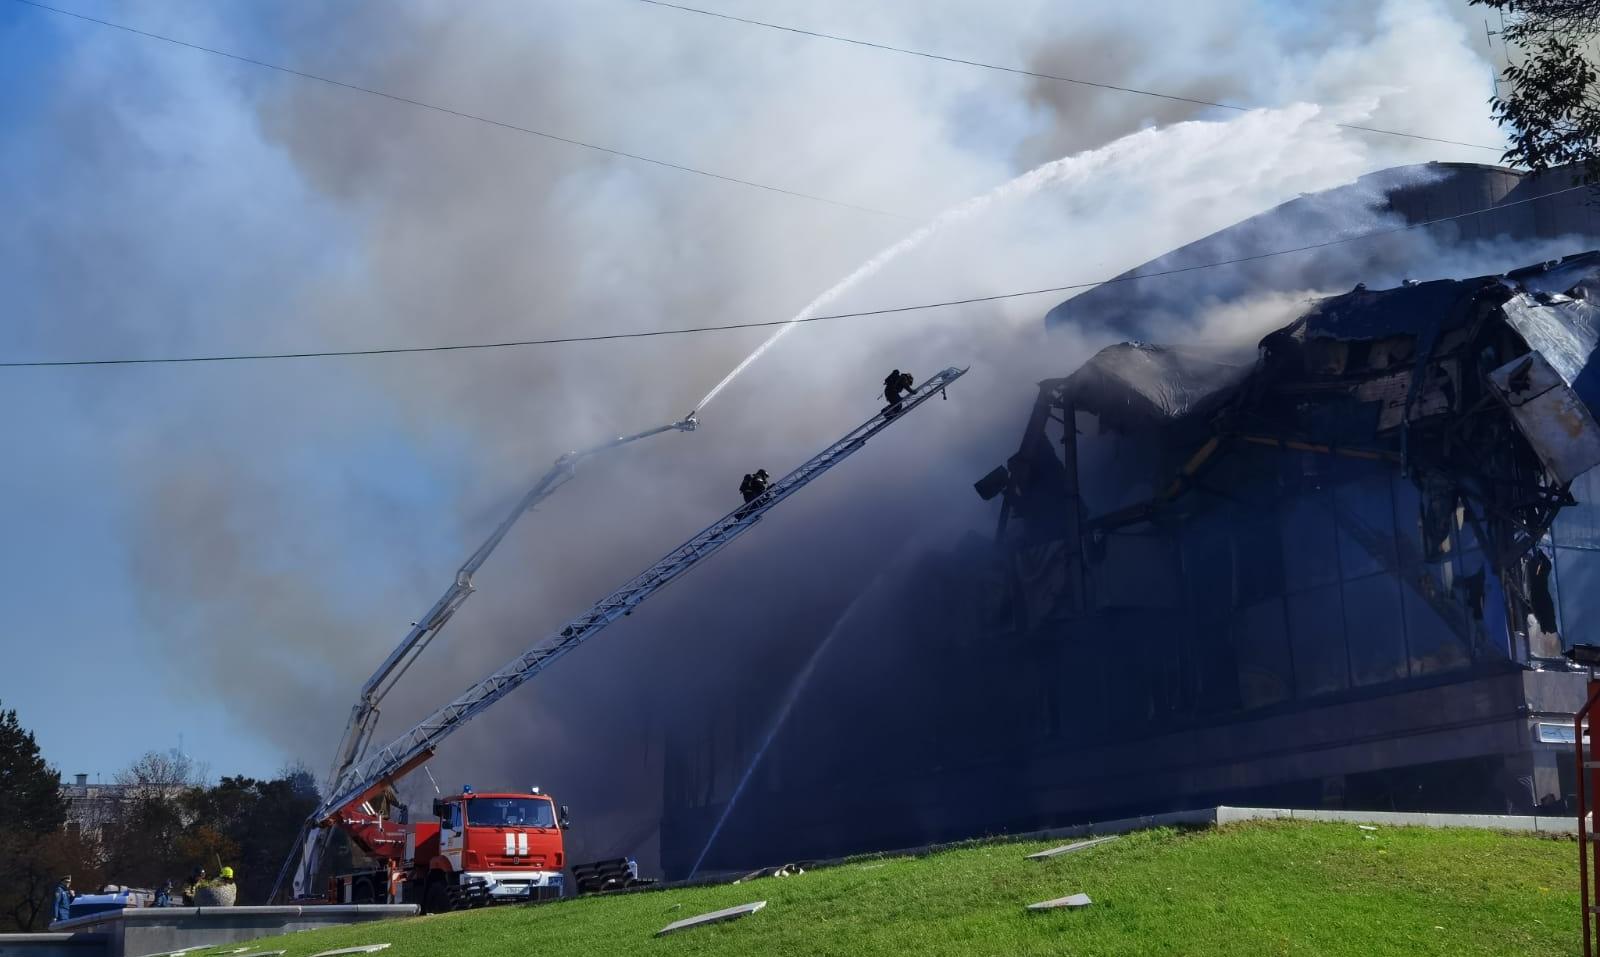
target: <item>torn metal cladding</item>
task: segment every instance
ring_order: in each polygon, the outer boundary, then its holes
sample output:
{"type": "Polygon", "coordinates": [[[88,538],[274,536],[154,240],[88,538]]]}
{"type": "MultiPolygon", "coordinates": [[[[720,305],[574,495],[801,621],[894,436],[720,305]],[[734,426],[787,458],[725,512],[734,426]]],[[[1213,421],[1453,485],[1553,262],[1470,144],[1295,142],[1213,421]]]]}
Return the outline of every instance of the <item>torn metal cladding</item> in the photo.
{"type": "MultiPolygon", "coordinates": [[[[1185,520],[1227,493],[1208,481],[1248,447],[1267,447],[1302,456],[1297,480],[1319,482],[1319,458],[1397,463],[1419,490],[1420,549],[1363,527],[1358,516],[1340,515],[1340,534],[1365,549],[1379,568],[1434,561],[1449,550],[1453,535],[1472,533],[1508,599],[1506,613],[1511,633],[1531,614],[1546,631],[1553,631],[1547,557],[1537,549],[1560,508],[1573,503],[1567,486],[1600,461],[1600,364],[1594,362],[1600,319],[1600,251],[1494,276],[1412,283],[1386,290],[1356,289],[1318,302],[1300,318],[1262,338],[1255,361],[1189,348],[1125,342],[1104,349],[1070,377],[1043,381],[1017,453],[977,483],[980,496],[1003,499],[996,538],[1034,556],[1016,566],[1051,564],[1049,605],[1070,616],[1115,602],[1097,568],[1111,548],[1128,554],[1135,537],[1113,537],[1120,530],[1185,520]],[[1090,415],[1098,432],[1153,439],[1164,462],[1152,495],[1092,515],[1079,488],[1080,414],[1090,415]],[[1056,558],[1034,553],[1047,546],[1060,553],[1056,558]]],[[[1418,597],[1438,610],[1463,597],[1481,612],[1485,582],[1466,577],[1443,592],[1422,588],[1418,597]]]]}
{"type": "Polygon", "coordinates": [[[1569,483],[1600,462],[1600,428],[1586,405],[1540,353],[1535,352],[1513,360],[1489,375],[1489,382],[1509,410],[1524,436],[1555,477],[1564,483],[1569,483]]]}

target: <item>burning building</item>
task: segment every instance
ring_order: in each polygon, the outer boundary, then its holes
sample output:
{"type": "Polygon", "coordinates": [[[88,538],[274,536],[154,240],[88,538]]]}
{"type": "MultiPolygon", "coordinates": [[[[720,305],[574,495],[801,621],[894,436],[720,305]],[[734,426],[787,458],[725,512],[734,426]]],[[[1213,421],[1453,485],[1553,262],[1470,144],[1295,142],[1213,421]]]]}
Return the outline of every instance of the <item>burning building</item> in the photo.
{"type": "MultiPolygon", "coordinates": [[[[1291,323],[1264,336],[1254,356],[1129,341],[1106,348],[1071,375],[1041,382],[1016,452],[975,486],[998,509],[996,532],[920,558],[869,661],[819,676],[774,731],[740,718],[770,713],[773,705],[730,696],[670,734],[665,765],[661,859],[668,874],[824,856],[1213,804],[1529,813],[1563,808],[1573,787],[1570,718],[1584,687],[1561,653],[1590,629],[1600,564],[1600,481],[1600,372],[1590,364],[1600,330],[1600,251],[1500,274],[1356,288],[1317,302],[1291,323]]],[[[1386,211],[1422,228],[1396,230],[1392,243],[1453,243],[1598,234],[1583,192],[1489,167],[1390,171],[1347,188],[1382,195],[1386,211]]],[[[1133,271],[1149,275],[1223,258],[1241,242],[1296,232],[1341,204],[1323,195],[1303,198],[1133,271]]],[[[1131,328],[1176,300],[1125,282],[1056,307],[1047,320],[1131,328]]],[[[1197,280],[1214,298],[1262,287],[1305,288],[1307,264],[1269,271],[1253,262],[1197,280]]],[[[1319,281],[1364,268],[1381,279],[1405,267],[1363,257],[1324,264],[1319,281]]]]}

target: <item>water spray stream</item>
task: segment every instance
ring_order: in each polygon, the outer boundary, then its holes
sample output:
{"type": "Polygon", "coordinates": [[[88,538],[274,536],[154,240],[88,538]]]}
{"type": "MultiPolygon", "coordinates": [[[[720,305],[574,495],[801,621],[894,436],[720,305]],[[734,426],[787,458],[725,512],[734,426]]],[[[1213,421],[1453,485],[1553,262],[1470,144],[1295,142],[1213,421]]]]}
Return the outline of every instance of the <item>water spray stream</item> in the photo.
{"type": "Polygon", "coordinates": [[[741,777],[700,852],[688,876],[691,880],[699,871],[702,864],[776,737],[785,725],[792,710],[811,678],[819,661],[845,624],[855,612],[862,599],[874,590],[869,583],[846,608],[827,635],[816,647],[790,684],[761,743],[741,777]]]}
{"type": "Polygon", "coordinates": [[[814,315],[822,308],[876,273],[893,260],[924,243],[932,235],[954,224],[972,219],[999,201],[1025,197],[1046,186],[1065,179],[1080,164],[1081,156],[1076,154],[1043,164],[985,193],[967,200],[942,212],[926,224],[882,251],[810,302],[787,322],[777,327],[768,338],[736,366],[702,398],[694,408],[698,414],[728,385],[800,322],[814,315]]]}

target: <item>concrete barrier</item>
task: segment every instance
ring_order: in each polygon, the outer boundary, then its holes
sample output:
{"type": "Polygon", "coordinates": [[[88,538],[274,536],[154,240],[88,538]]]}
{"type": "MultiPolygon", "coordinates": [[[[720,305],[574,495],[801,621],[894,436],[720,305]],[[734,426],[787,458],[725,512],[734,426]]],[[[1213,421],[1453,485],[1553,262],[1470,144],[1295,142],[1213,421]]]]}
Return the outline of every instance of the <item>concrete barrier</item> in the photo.
{"type": "MultiPolygon", "coordinates": [[[[70,951],[26,951],[27,957],[62,954],[90,957],[146,957],[190,947],[244,942],[284,933],[415,915],[419,911],[415,904],[385,905],[344,905],[135,908],[52,923],[50,930],[70,936],[81,934],[100,937],[101,950],[82,948],[70,951]]],[[[5,948],[5,937],[0,935],[0,948],[5,948]]]]}
{"type": "Polygon", "coordinates": [[[1408,826],[1441,828],[1454,827],[1515,832],[1532,832],[1550,834],[1576,834],[1577,819],[1573,817],[1528,816],[1510,815],[1305,809],[1243,808],[1222,806],[1214,809],[1214,823],[1219,825],[1240,821],[1280,819],[1337,823],[1363,824],[1396,827],[1408,826]]]}
{"type": "Polygon", "coordinates": [[[24,933],[0,935],[0,957],[99,957],[104,954],[108,939],[104,934],[81,932],[56,932],[52,933],[24,933]]]}

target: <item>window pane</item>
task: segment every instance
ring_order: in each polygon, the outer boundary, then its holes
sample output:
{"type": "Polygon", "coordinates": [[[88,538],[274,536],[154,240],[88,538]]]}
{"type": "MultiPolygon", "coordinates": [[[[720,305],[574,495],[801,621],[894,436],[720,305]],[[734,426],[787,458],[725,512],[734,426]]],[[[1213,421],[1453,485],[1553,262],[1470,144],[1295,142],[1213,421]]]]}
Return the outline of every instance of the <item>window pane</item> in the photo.
{"type": "Polygon", "coordinates": [[[1342,617],[1341,592],[1338,585],[1330,585],[1291,595],[1287,599],[1297,694],[1301,698],[1346,689],[1349,684],[1347,655],[1342,617]]]}
{"type": "Polygon", "coordinates": [[[1182,548],[1184,577],[1189,589],[1190,606],[1198,617],[1210,619],[1226,618],[1232,608],[1233,582],[1232,542],[1226,524],[1226,513],[1220,511],[1200,516],[1184,527],[1182,548]]]}
{"type": "Polygon", "coordinates": [[[1555,570],[1552,576],[1555,580],[1560,618],[1560,630],[1564,647],[1571,647],[1574,641],[1595,641],[1594,636],[1600,628],[1600,552],[1568,548],[1555,548],[1554,553],[1555,570]]]}
{"type": "Polygon", "coordinates": [[[1189,675],[1194,685],[1192,693],[1197,703],[1197,711],[1205,716],[1235,712],[1240,706],[1238,673],[1234,659],[1234,650],[1227,619],[1199,619],[1195,624],[1192,656],[1188,659],[1192,665],[1189,675]]]}
{"type": "Polygon", "coordinates": [[[1345,635],[1349,647],[1353,682],[1358,685],[1377,684],[1406,677],[1407,669],[1401,605],[1398,582],[1392,577],[1381,574],[1343,584],[1345,635]]]}
{"type": "Polygon", "coordinates": [[[1272,598],[1247,607],[1235,617],[1234,642],[1241,702],[1246,709],[1264,706],[1290,698],[1292,683],[1282,599],[1272,598]]]}
{"type": "Polygon", "coordinates": [[[1328,491],[1307,489],[1286,501],[1281,529],[1284,577],[1287,590],[1297,591],[1338,581],[1339,571],[1332,499],[1328,491]]]}
{"type": "Polygon", "coordinates": [[[1454,587],[1452,563],[1447,561],[1436,565],[1422,564],[1412,566],[1405,571],[1401,592],[1412,675],[1451,670],[1465,666],[1471,662],[1469,619],[1461,594],[1466,589],[1454,587]]]}
{"type": "Polygon", "coordinates": [[[1343,579],[1347,580],[1394,569],[1397,565],[1394,526],[1394,514],[1388,475],[1344,483],[1335,490],[1338,532],[1338,552],[1343,579]]]}
{"type": "Polygon", "coordinates": [[[1423,561],[1423,546],[1421,528],[1421,495],[1412,481],[1400,475],[1398,471],[1391,476],[1391,490],[1394,507],[1394,518],[1399,559],[1402,566],[1423,561]]]}
{"type": "Polygon", "coordinates": [[[1264,599],[1281,595],[1284,589],[1285,557],[1280,545],[1277,511],[1270,501],[1262,501],[1258,507],[1233,509],[1234,557],[1237,593],[1235,599],[1238,607],[1247,607],[1264,599]]]}

